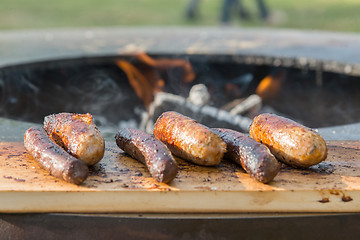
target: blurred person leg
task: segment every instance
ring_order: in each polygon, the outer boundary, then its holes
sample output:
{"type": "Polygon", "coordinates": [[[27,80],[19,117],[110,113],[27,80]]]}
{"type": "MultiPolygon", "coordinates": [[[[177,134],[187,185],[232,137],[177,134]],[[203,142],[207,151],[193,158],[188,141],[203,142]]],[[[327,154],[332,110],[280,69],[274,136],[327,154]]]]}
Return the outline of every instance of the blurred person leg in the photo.
{"type": "Polygon", "coordinates": [[[242,0],[238,0],[237,2],[236,0],[234,5],[237,5],[235,6],[238,11],[240,18],[244,20],[248,20],[250,19],[250,15],[249,11],[245,8],[242,0]]]}
{"type": "Polygon", "coordinates": [[[230,15],[231,11],[236,4],[237,6],[237,0],[224,0],[223,3],[222,8],[221,17],[220,19],[221,23],[226,25],[229,24],[230,20],[230,15]]]}
{"type": "Polygon", "coordinates": [[[265,0],[255,0],[257,1],[257,5],[259,12],[259,13],[261,20],[265,21],[267,20],[269,16],[269,12],[267,6],[264,1],[265,0]]]}
{"type": "Polygon", "coordinates": [[[199,4],[200,0],[190,0],[187,5],[186,10],[186,17],[191,20],[198,18],[199,14],[199,4]]]}

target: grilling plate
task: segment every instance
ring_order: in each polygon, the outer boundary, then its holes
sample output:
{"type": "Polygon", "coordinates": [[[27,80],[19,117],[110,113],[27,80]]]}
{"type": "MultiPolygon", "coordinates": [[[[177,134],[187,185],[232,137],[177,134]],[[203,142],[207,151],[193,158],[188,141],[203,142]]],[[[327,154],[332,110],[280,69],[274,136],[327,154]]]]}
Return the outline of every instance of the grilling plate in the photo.
{"type": "Polygon", "coordinates": [[[169,184],[160,184],[151,178],[145,166],[124,154],[113,142],[107,142],[104,159],[90,169],[90,177],[80,186],[67,183],[51,176],[39,166],[25,150],[22,142],[0,142],[0,211],[4,213],[49,212],[95,213],[104,212],[110,213],[123,212],[161,212],[165,213],[176,212],[306,212],[360,212],[360,141],[328,141],[328,158],[323,162],[308,169],[295,169],[285,166],[270,184],[262,184],[250,178],[239,166],[225,160],[217,167],[205,167],[194,165],[177,158],[180,170],[176,178],[169,184]]]}

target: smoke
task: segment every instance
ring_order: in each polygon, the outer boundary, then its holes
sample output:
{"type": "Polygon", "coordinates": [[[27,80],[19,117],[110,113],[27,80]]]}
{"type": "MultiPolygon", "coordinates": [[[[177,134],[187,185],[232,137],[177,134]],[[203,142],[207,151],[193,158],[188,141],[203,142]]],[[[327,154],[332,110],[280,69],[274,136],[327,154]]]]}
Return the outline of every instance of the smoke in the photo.
{"type": "Polygon", "coordinates": [[[133,110],[140,107],[144,108],[142,103],[135,94],[128,82],[125,74],[114,65],[109,63],[95,64],[86,64],[82,62],[70,63],[66,62],[64,63],[58,62],[32,66],[25,66],[16,68],[2,69],[0,77],[0,98],[1,102],[0,115],[8,118],[39,123],[43,122],[43,117],[49,114],[61,112],[71,112],[84,113],[88,112],[94,115],[95,120],[101,125],[110,125],[117,126],[119,121],[123,120],[136,119],[139,121],[140,115],[133,110]]]}

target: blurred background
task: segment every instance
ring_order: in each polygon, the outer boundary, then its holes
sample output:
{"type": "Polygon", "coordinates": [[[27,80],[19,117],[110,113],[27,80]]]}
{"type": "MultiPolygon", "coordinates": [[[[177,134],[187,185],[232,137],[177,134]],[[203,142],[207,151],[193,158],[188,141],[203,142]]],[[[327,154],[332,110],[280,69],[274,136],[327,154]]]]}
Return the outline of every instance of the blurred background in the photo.
{"type": "Polygon", "coordinates": [[[299,1],[289,0],[266,0],[262,1],[252,0],[233,1],[221,0],[178,0],[174,1],[164,0],[70,0],[55,1],[41,0],[1,0],[0,17],[0,30],[81,27],[135,26],[162,26],[166,25],[189,26],[216,26],[224,25],[250,27],[265,27],[308,29],[349,32],[360,32],[360,0],[303,0],[299,1]]]}

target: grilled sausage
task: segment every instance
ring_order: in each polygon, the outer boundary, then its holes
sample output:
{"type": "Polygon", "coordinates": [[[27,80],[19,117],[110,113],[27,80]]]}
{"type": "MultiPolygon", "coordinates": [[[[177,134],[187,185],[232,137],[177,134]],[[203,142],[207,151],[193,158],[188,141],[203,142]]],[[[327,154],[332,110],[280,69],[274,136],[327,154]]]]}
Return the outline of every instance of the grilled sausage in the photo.
{"type": "Polygon", "coordinates": [[[266,146],[258,142],[242,133],[228,129],[214,128],[210,129],[219,136],[227,145],[227,151],[224,156],[224,157],[229,159],[242,166],[243,169],[252,177],[258,181],[263,183],[267,183],[273,180],[273,179],[278,173],[280,169],[280,164],[278,161],[266,146]]]}
{"type": "Polygon", "coordinates": [[[175,112],[170,111],[162,114],[156,121],[153,132],[155,137],[166,144],[172,153],[184,159],[200,165],[210,166],[213,165],[217,165],[221,160],[226,150],[226,144],[222,141],[220,137],[215,134],[208,128],[192,119],[175,112]]]}
{"type": "Polygon", "coordinates": [[[146,165],[151,175],[156,181],[161,182],[168,183],[176,177],[178,170],[177,164],[171,153],[165,144],[164,144],[153,136],[139,130],[131,128],[124,128],[119,130],[115,137],[116,142],[119,148],[123,150],[131,156],[146,165]]]}
{"type": "Polygon", "coordinates": [[[45,117],[44,122],[44,126],[45,130],[51,139],[61,146],[75,157],[86,163],[88,165],[92,165],[97,163],[103,158],[105,149],[105,142],[102,135],[93,121],[91,114],[87,113],[87,114],[60,113],[51,115],[45,117]]]}
{"type": "Polygon", "coordinates": [[[88,177],[89,171],[88,166],[83,162],[77,159],[68,153],[62,148],[52,141],[45,132],[43,128],[37,128],[31,127],[25,132],[24,137],[24,144],[25,148],[30,155],[36,160],[43,169],[47,170],[50,174],[67,182],[75,184],[80,184],[88,177]]]}
{"type": "Polygon", "coordinates": [[[250,135],[253,138],[257,141],[267,145],[273,154],[280,160],[287,164],[297,167],[308,167],[317,164],[326,159],[327,155],[327,148],[326,143],[320,135],[314,131],[292,120],[272,114],[261,114],[255,118],[249,129],[250,135]]]}

